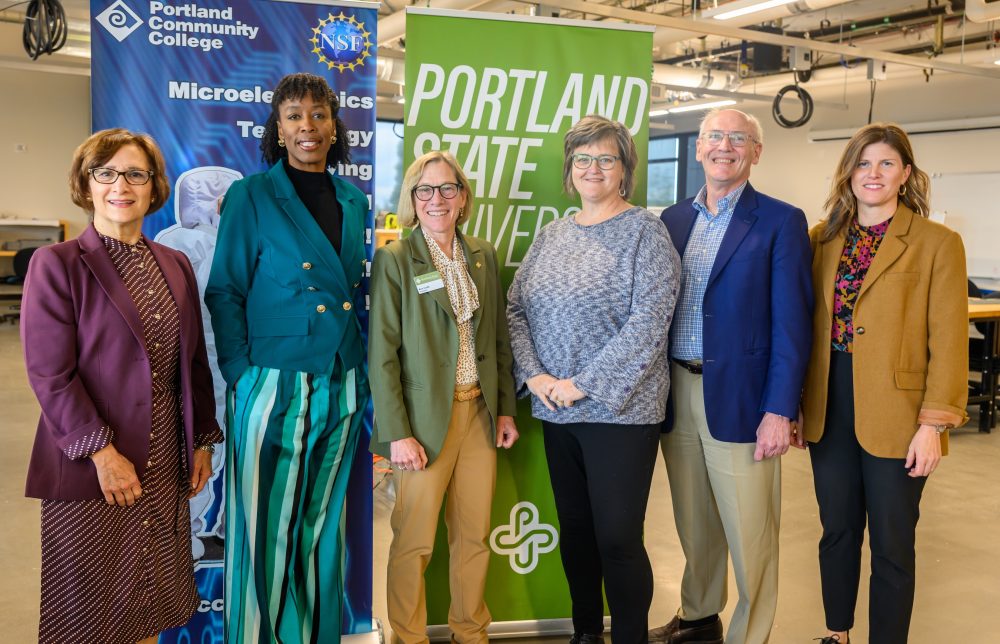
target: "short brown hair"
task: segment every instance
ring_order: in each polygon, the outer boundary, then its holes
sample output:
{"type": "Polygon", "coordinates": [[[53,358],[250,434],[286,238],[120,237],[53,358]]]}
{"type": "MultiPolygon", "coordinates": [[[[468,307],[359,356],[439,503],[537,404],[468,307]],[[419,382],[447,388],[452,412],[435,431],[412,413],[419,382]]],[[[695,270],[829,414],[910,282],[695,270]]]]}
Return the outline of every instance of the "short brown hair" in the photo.
{"type": "Polygon", "coordinates": [[[92,215],[94,211],[89,184],[90,177],[89,171],[100,166],[108,161],[125,145],[136,145],[145,153],[153,174],[151,180],[153,185],[150,206],[145,215],[151,214],[164,205],[170,194],[170,184],[166,175],[165,163],[161,152],[155,140],[147,134],[133,132],[119,127],[96,132],[82,143],[74,152],[69,178],[70,193],[73,203],[92,215]]]}
{"type": "Polygon", "coordinates": [[[400,224],[406,227],[413,227],[419,224],[415,208],[413,190],[417,185],[427,166],[435,162],[442,162],[446,164],[453,170],[461,190],[466,195],[466,202],[463,211],[456,222],[456,226],[465,223],[469,218],[474,205],[474,199],[469,182],[463,170],[457,160],[449,151],[432,151],[424,154],[413,161],[407,169],[402,180],[397,210],[397,216],[400,224]]]}
{"type": "Polygon", "coordinates": [[[824,206],[827,214],[820,237],[822,241],[829,241],[848,225],[857,214],[857,199],[852,190],[851,181],[864,149],[870,144],[885,143],[899,154],[904,167],[909,166],[912,171],[903,185],[904,193],[896,198],[916,214],[927,218],[930,213],[929,197],[930,180],[927,174],[916,165],[911,143],[905,131],[895,123],[877,122],[863,127],[854,134],[846,146],[838,163],[828,196],[824,206]]]}
{"type": "Polygon", "coordinates": [[[576,191],[572,181],[573,155],[578,147],[610,139],[615,143],[623,170],[623,176],[621,190],[625,199],[629,199],[635,186],[634,173],[638,163],[638,156],[633,139],[627,127],[621,123],[595,114],[584,117],[568,130],[564,139],[564,153],[563,186],[567,194],[575,197],[576,191]]]}

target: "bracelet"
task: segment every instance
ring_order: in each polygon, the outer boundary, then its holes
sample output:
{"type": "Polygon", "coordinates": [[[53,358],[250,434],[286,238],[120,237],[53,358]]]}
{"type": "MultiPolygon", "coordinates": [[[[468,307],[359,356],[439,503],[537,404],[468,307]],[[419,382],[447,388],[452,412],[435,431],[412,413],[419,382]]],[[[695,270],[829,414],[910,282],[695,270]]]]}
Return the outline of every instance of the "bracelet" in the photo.
{"type": "Polygon", "coordinates": [[[195,448],[196,450],[200,450],[205,451],[211,454],[215,454],[215,445],[210,443],[208,444],[202,445],[195,448]]]}
{"type": "Polygon", "coordinates": [[[950,424],[935,424],[931,425],[935,430],[938,435],[942,434],[946,431],[954,428],[954,426],[950,424]]]}

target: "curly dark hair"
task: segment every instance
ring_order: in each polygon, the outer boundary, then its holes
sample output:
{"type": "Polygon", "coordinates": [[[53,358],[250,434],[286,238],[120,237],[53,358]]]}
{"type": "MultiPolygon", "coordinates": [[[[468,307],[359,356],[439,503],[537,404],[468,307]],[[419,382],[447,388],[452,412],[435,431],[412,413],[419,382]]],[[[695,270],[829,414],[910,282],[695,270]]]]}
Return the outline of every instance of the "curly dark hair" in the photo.
{"type": "Polygon", "coordinates": [[[327,155],[327,166],[334,166],[341,162],[346,163],[350,161],[350,152],[346,126],[338,116],[340,104],[337,96],[322,77],[307,73],[296,73],[287,75],[280,80],[273,93],[270,112],[265,125],[265,129],[260,145],[263,159],[268,165],[272,165],[282,159],[287,158],[287,149],[278,146],[278,125],[280,105],[288,100],[300,99],[307,95],[317,102],[325,101],[329,104],[334,121],[337,140],[330,148],[327,155]]]}

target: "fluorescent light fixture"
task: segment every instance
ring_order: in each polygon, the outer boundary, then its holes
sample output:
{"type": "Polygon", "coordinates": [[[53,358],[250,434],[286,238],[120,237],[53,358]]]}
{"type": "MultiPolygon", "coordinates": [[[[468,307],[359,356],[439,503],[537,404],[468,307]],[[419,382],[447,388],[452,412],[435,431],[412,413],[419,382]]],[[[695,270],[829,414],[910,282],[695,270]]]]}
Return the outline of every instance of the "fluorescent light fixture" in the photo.
{"type": "Polygon", "coordinates": [[[705,102],[684,104],[676,107],[667,108],[667,113],[671,114],[696,111],[728,106],[735,105],[737,101],[729,99],[724,100],[720,100],[705,102]]]}
{"type": "Polygon", "coordinates": [[[794,2],[795,0],[766,0],[762,2],[755,0],[746,1],[744,0],[737,0],[734,2],[728,3],[718,8],[723,10],[723,12],[709,16],[716,20],[726,20],[770,9],[794,2]]]}

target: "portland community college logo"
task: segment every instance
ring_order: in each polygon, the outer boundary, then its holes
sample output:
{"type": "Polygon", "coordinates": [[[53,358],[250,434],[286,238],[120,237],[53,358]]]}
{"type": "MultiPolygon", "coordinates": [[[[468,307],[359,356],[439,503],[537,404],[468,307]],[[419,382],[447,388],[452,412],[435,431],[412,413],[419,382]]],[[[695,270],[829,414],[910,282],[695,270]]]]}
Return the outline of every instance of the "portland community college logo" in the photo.
{"type": "Polygon", "coordinates": [[[347,70],[353,71],[364,64],[365,59],[371,56],[371,47],[370,32],[366,31],[364,23],[357,20],[352,16],[347,16],[342,12],[338,15],[328,14],[327,18],[319,21],[318,26],[312,29],[313,34],[309,41],[313,47],[311,51],[317,55],[319,63],[326,64],[328,70],[336,69],[340,72],[347,70]]]}
{"type": "Polygon", "coordinates": [[[523,575],[532,572],[538,564],[539,556],[554,551],[558,542],[558,533],[554,526],[541,522],[537,507],[529,502],[520,502],[512,507],[509,516],[510,524],[501,525],[494,529],[490,537],[490,544],[493,551],[500,555],[508,556],[511,568],[516,572],[523,575]]]}
{"type": "Polygon", "coordinates": [[[122,41],[143,24],[143,20],[127,5],[121,0],[117,0],[94,19],[101,25],[118,41],[122,41]]]}

